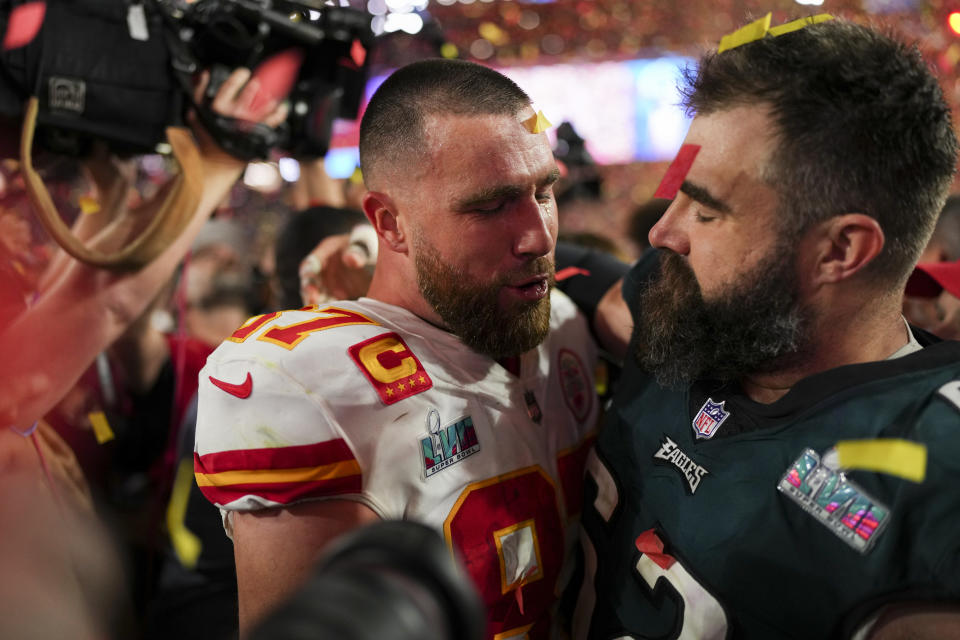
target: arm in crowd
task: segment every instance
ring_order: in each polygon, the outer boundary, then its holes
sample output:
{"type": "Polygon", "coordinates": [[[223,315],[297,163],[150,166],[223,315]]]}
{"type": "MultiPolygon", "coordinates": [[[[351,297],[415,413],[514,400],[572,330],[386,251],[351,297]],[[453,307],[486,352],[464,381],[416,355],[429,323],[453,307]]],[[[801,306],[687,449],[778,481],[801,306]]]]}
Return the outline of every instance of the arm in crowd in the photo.
{"type": "MultiPolygon", "coordinates": [[[[205,133],[197,131],[204,175],[201,197],[192,219],[182,234],[148,265],[134,273],[105,271],[78,261],[57,258],[52,264],[55,270],[45,281],[46,287],[37,303],[25,312],[0,335],[0,350],[6,361],[0,385],[8,396],[20,389],[25,396],[10,396],[6,402],[14,424],[27,427],[53,407],[65,389],[69,389],[99,352],[111,344],[139,317],[170,277],[188,250],[195,236],[241,174],[246,163],[222,152],[205,133]],[[38,373],[44,381],[16,386],[9,382],[29,373],[32,381],[38,373]]],[[[92,235],[92,245],[107,251],[121,247],[156,211],[162,201],[162,190],[157,196],[135,211],[109,212],[103,229],[84,228],[81,233],[92,235]]],[[[256,83],[248,83],[250,71],[242,69],[234,72],[218,91],[212,106],[217,112],[230,116],[249,119],[251,101],[257,90],[256,83]]],[[[123,185],[123,177],[110,179],[106,175],[99,180],[107,186],[106,199],[111,208],[118,207],[123,200],[114,193],[123,185]]],[[[274,106],[262,117],[265,123],[275,127],[286,117],[285,106],[274,106]]]]}

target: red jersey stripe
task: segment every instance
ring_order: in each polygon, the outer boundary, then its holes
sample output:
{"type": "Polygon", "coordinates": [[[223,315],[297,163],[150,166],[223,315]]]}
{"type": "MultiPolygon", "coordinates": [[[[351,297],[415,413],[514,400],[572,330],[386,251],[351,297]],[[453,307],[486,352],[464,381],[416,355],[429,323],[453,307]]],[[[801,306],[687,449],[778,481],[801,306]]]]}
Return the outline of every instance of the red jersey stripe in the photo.
{"type": "Polygon", "coordinates": [[[314,444],[284,447],[236,450],[210,453],[201,455],[194,453],[195,471],[201,474],[211,474],[229,471],[299,468],[318,466],[353,460],[356,458],[343,438],[314,444]]]}

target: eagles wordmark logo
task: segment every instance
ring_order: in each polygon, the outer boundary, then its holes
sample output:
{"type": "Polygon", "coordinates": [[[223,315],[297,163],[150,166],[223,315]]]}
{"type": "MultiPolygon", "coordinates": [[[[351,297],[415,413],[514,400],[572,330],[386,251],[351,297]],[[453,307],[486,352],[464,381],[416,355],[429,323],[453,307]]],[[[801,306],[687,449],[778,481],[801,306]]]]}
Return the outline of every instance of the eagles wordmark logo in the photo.
{"type": "Polygon", "coordinates": [[[656,461],[665,461],[659,464],[667,464],[671,465],[681,472],[688,485],[688,491],[690,495],[694,494],[703,478],[709,471],[694,461],[680,449],[672,439],[664,434],[660,449],[653,456],[656,461]]]}

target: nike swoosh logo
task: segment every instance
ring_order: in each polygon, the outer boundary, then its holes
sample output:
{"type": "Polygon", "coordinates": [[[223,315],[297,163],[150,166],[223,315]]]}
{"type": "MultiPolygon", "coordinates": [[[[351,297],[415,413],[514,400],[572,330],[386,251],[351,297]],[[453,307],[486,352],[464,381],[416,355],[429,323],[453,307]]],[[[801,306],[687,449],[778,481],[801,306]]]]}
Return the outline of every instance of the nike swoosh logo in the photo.
{"type": "Polygon", "coordinates": [[[229,383],[215,378],[212,376],[208,376],[211,383],[224,391],[241,399],[246,399],[252,394],[252,378],[250,372],[247,372],[246,378],[243,383],[237,384],[229,383]]]}

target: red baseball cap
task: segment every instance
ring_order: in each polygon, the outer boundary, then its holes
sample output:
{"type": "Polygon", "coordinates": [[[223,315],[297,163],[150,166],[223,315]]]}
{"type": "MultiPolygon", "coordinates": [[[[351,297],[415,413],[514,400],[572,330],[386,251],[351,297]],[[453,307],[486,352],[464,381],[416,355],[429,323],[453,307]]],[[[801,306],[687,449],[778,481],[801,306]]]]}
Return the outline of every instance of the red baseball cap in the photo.
{"type": "Polygon", "coordinates": [[[960,261],[954,262],[935,262],[918,264],[908,280],[905,291],[908,296],[927,297],[937,297],[944,288],[954,296],[960,297],[960,261]]]}

